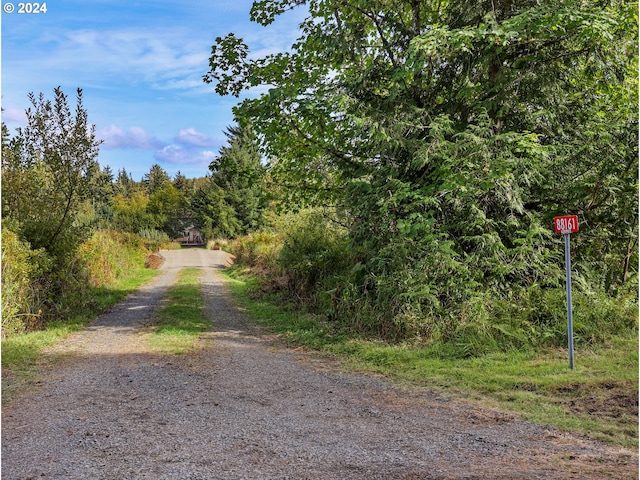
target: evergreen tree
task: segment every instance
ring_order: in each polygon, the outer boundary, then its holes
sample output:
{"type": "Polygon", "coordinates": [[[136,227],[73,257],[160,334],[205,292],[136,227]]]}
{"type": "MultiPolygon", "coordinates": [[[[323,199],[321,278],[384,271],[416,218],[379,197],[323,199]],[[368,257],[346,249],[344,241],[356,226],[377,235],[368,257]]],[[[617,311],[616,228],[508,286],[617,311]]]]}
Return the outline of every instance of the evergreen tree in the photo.
{"type": "Polygon", "coordinates": [[[175,176],[172,183],[174,187],[184,194],[187,194],[189,189],[189,183],[190,183],[186,177],[179,171],[178,171],[175,176]]]}
{"type": "Polygon", "coordinates": [[[171,182],[170,178],[166,171],[158,164],[154,164],[150,169],[149,173],[145,174],[143,180],[143,184],[146,186],[147,194],[150,195],[169,186],[171,182]]]}
{"type": "Polygon", "coordinates": [[[114,187],[114,191],[116,195],[120,195],[124,197],[131,197],[136,190],[136,183],[133,179],[130,174],[129,175],[124,167],[120,170],[118,170],[118,175],[114,187]]]}
{"type": "Polygon", "coordinates": [[[218,157],[210,164],[209,168],[212,173],[212,182],[224,192],[224,201],[234,212],[234,216],[242,227],[234,234],[244,234],[257,229],[262,225],[263,195],[263,182],[265,170],[261,163],[261,159],[255,135],[250,127],[236,126],[229,127],[225,133],[228,139],[228,145],[221,148],[218,157]]]}
{"type": "Polygon", "coordinates": [[[219,154],[209,167],[211,174],[207,181],[196,190],[191,201],[191,208],[195,215],[198,224],[205,232],[208,238],[223,237],[232,238],[258,229],[263,223],[262,213],[264,200],[263,185],[265,169],[261,163],[261,159],[256,139],[251,128],[238,125],[227,128],[225,133],[228,139],[228,144],[220,149],[219,154]]]}
{"type": "Polygon", "coordinates": [[[233,208],[225,200],[225,192],[211,179],[206,183],[197,189],[191,200],[191,209],[194,213],[197,226],[202,230],[206,238],[232,238],[237,236],[241,233],[243,226],[239,221],[233,208]]]}

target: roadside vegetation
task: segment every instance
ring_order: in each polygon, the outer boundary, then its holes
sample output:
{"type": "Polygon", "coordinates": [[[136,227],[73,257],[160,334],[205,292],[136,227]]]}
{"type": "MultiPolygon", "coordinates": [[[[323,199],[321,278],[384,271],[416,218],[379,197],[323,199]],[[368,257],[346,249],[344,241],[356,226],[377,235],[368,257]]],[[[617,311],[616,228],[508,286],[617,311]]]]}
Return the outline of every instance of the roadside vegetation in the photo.
{"type": "Polygon", "coordinates": [[[24,280],[19,276],[20,272],[32,272],[29,268],[32,264],[17,262],[15,251],[9,246],[15,237],[3,229],[3,293],[3,311],[13,312],[11,316],[3,316],[3,329],[11,329],[11,333],[2,339],[2,383],[3,401],[10,397],[14,391],[24,385],[24,381],[37,374],[39,362],[42,358],[42,351],[74,332],[86,326],[100,314],[119,302],[155,276],[159,271],[145,268],[144,264],[148,251],[139,237],[111,232],[99,231],[79,247],[77,263],[84,262],[82,282],[74,282],[76,289],[74,295],[56,304],[55,314],[48,310],[47,302],[52,298],[50,294],[31,279],[24,280]],[[5,285],[12,285],[29,284],[23,292],[7,291],[5,285]],[[20,316],[20,307],[33,311],[33,315],[20,316]],[[47,311],[50,318],[45,317],[47,311]]]}
{"type": "MultiPolygon", "coordinates": [[[[236,238],[225,247],[236,256],[236,272],[253,275],[251,297],[284,306],[298,314],[273,321],[286,339],[337,353],[350,353],[351,362],[395,377],[438,385],[506,404],[519,404],[525,416],[584,431],[625,444],[637,443],[638,333],[638,3],[611,1],[596,3],[576,0],[466,2],[371,2],[364,4],[329,1],[312,4],[291,51],[258,58],[235,33],[216,39],[205,78],[222,95],[239,96],[242,91],[264,85],[270,93],[241,101],[235,110],[238,121],[256,130],[268,168],[262,184],[276,207],[264,228],[236,238]],[[562,358],[567,340],[562,236],[553,233],[554,216],[577,214],[581,230],[571,236],[576,370],[571,373],[562,358]],[[625,412],[597,413],[617,405],[625,412]]],[[[254,2],[251,18],[267,27],[281,14],[300,2],[254,2]]]]}
{"type": "MultiPolygon", "coordinates": [[[[468,358],[501,351],[564,347],[567,343],[565,288],[560,277],[547,284],[535,283],[527,287],[515,285],[506,291],[478,290],[473,296],[445,307],[434,300],[432,304],[422,304],[433,296],[427,285],[432,271],[416,268],[399,270],[395,279],[362,278],[365,274],[346,230],[336,223],[332,213],[322,209],[311,209],[277,218],[270,231],[259,232],[228,242],[224,248],[236,256],[236,264],[256,275],[260,282],[259,291],[283,303],[314,314],[328,323],[333,331],[394,343],[406,342],[432,346],[444,358],[468,358]],[[423,290],[411,295],[402,289],[407,285],[424,279],[423,290]],[[378,295],[359,295],[357,288],[361,281],[372,283],[367,289],[375,290],[378,295]]],[[[576,346],[586,347],[606,344],[612,336],[637,336],[638,319],[637,282],[629,281],[607,290],[602,274],[583,262],[575,262],[573,276],[574,334],[576,346]]],[[[553,246],[561,255],[564,249],[559,238],[553,246]]],[[[560,269],[563,259],[557,258],[558,265],[549,265],[550,270],[560,269]]],[[[453,276],[449,294],[453,296],[456,285],[453,276]]]]}
{"type": "MultiPolygon", "coordinates": [[[[68,96],[58,86],[50,100],[43,93],[27,95],[32,106],[26,111],[27,125],[12,134],[2,123],[2,313],[2,343],[3,393],[18,388],[20,378],[34,373],[43,349],[86,325],[101,313],[152,278],[163,261],[157,250],[180,248],[180,243],[172,240],[183,236],[186,229],[196,228],[208,238],[244,235],[262,225],[265,203],[259,178],[264,174],[254,133],[248,128],[233,126],[226,132],[230,145],[223,148],[205,177],[189,179],[178,172],[173,179],[157,164],[138,182],[124,168],[115,175],[108,166],[101,168],[97,160],[101,143],[84,107],[82,89],[77,89],[74,109],[68,96]]],[[[180,349],[178,337],[166,334],[171,328],[167,324],[157,338],[164,338],[166,348],[180,349]]],[[[192,293],[195,286],[181,285],[184,294],[192,293]]],[[[188,317],[189,308],[177,312],[188,317]]]]}
{"type": "Polygon", "coordinates": [[[264,203],[258,178],[264,174],[253,133],[250,129],[235,126],[226,131],[230,144],[210,166],[210,175],[189,180],[178,172],[173,179],[156,163],[140,181],[135,181],[124,168],[115,175],[108,166],[101,168],[97,160],[101,140],[95,137],[95,127],[89,123],[81,89],[77,90],[75,112],[67,95],[59,87],[54,89],[54,99],[47,99],[43,93],[28,95],[32,106],[26,111],[27,125],[12,135],[2,124],[2,338],[6,339],[47,328],[54,323],[74,323],[77,317],[108,301],[103,299],[99,289],[108,290],[122,275],[145,264],[151,268],[157,267],[163,259],[153,254],[160,249],[180,248],[180,243],[172,240],[183,236],[187,229],[195,228],[207,238],[235,236],[245,234],[262,225],[264,203]]]}
{"type": "MultiPolygon", "coordinates": [[[[269,95],[240,102],[235,110],[239,122],[256,130],[268,165],[262,188],[271,194],[266,226],[235,239],[227,247],[242,265],[264,279],[261,289],[324,319],[338,332],[390,343],[427,345],[443,358],[472,358],[503,351],[557,348],[566,343],[563,244],[552,228],[554,215],[575,214],[580,220],[580,231],[571,237],[574,282],[575,336],[578,347],[599,347],[618,335],[634,337],[638,327],[638,216],[637,5],[614,1],[594,5],[572,0],[548,2],[404,2],[401,6],[382,1],[364,7],[327,1],[311,7],[292,52],[255,59],[242,39],[233,34],[215,39],[206,80],[222,95],[234,95],[260,84],[270,86],[269,95]]],[[[251,18],[266,26],[297,2],[255,2],[251,18]]]]}

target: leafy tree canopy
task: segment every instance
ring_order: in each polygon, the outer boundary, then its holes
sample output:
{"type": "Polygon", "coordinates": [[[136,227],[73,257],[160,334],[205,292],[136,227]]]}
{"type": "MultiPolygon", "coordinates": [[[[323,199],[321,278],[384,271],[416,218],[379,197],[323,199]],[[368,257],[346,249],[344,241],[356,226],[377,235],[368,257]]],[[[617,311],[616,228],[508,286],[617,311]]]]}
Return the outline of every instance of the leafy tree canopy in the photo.
{"type": "Polygon", "coordinates": [[[59,86],[54,91],[54,101],[47,100],[42,93],[38,96],[28,94],[32,107],[27,110],[27,126],[23,129],[18,129],[17,136],[7,143],[3,139],[2,172],[3,181],[2,210],[3,217],[10,217],[18,226],[21,236],[35,248],[44,248],[51,253],[62,256],[71,253],[82,240],[80,226],[74,223],[81,202],[89,196],[92,176],[97,165],[95,161],[101,141],[95,139],[95,126],[88,124],[88,116],[83,104],[82,89],[77,90],[75,114],[71,110],[67,97],[59,86]]]}
{"type": "MultiPolygon", "coordinates": [[[[618,1],[553,0],[431,1],[376,0],[367,2],[317,1],[305,2],[310,15],[300,26],[301,35],[290,51],[253,59],[244,41],[233,34],[215,40],[205,81],[215,83],[218,94],[238,96],[246,88],[269,84],[269,92],[256,99],[244,100],[235,111],[240,120],[251,122],[263,141],[273,177],[332,199],[352,215],[351,237],[373,279],[413,265],[430,272],[408,287],[410,296],[431,288],[441,304],[465,299],[481,286],[500,289],[558,280],[560,260],[551,232],[551,216],[572,212],[582,217],[584,234],[578,237],[575,252],[583,262],[598,262],[605,256],[611,284],[621,282],[638,259],[631,247],[637,235],[637,181],[637,4],[618,1]]],[[[269,0],[253,2],[252,19],[268,26],[277,15],[302,3],[296,0],[269,0]]]]}

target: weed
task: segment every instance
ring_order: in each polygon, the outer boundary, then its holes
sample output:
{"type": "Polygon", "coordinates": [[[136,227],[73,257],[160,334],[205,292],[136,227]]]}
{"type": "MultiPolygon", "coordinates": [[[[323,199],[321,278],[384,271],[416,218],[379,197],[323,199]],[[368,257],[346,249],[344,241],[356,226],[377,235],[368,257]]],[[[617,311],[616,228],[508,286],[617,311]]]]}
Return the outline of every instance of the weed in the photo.
{"type": "Polygon", "coordinates": [[[181,270],[176,285],[170,287],[166,295],[164,304],[154,319],[153,330],[149,340],[152,347],[156,350],[165,353],[182,354],[192,350],[196,347],[201,334],[211,328],[211,322],[204,314],[199,282],[200,270],[195,268],[181,270]]]}

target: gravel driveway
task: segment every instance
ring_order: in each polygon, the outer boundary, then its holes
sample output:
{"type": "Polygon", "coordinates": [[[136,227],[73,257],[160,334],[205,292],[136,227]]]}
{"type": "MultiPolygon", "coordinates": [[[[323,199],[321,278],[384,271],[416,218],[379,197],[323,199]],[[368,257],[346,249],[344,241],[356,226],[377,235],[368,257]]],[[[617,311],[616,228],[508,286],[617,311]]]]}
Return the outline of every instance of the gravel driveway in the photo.
{"type": "Polygon", "coordinates": [[[226,256],[221,252],[194,249],[162,252],[166,259],[160,276],[81,333],[75,334],[49,353],[57,359],[42,374],[42,384],[4,406],[2,420],[2,479],[347,479],[501,479],[637,478],[638,459],[637,452],[594,442],[519,420],[513,416],[454,401],[424,389],[400,388],[371,377],[341,372],[332,361],[309,353],[285,349],[247,321],[230,299],[216,270],[223,267],[226,256]],[[214,322],[213,331],[205,335],[206,348],[188,355],[161,355],[148,350],[144,325],[159,304],[167,287],[173,283],[180,268],[187,266],[200,267],[207,310],[214,322]]]}

